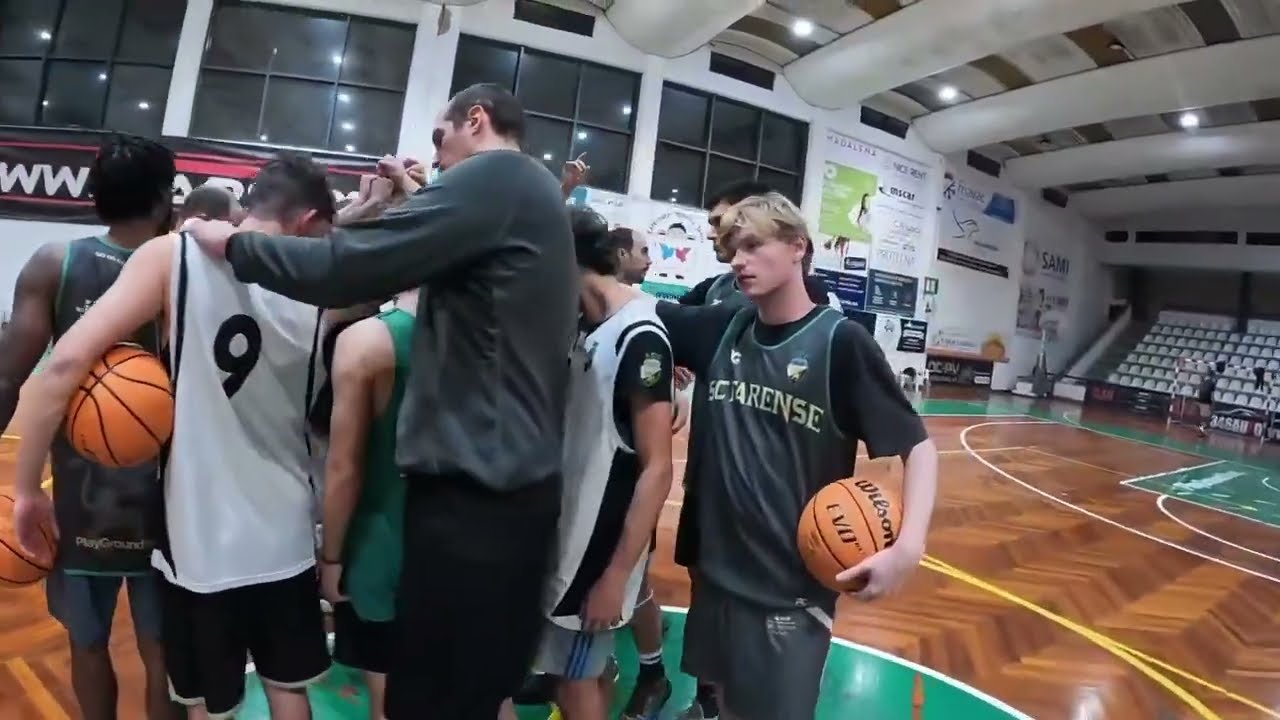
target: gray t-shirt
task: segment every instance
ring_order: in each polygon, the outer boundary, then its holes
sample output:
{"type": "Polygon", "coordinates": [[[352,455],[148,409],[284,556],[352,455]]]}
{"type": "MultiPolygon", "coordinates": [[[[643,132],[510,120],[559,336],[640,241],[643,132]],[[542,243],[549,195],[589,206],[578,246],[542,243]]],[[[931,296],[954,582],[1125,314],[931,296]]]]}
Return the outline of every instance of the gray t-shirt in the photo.
{"type": "Polygon", "coordinates": [[[567,354],[576,331],[579,281],[570,226],[559,182],[541,163],[513,149],[479,153],[442,173],[438,180],[380,218],[334,230],[328,241],[240,232],[232,238],[226,253],[238,279],[320,307],[337,307],[387,298],[412,287],[422,287],[413,339],[412,358],[398,429],[397,462],[405,474],[463,475],[488,488],[505,492],[559,475],[568,373],[567,354]]]}

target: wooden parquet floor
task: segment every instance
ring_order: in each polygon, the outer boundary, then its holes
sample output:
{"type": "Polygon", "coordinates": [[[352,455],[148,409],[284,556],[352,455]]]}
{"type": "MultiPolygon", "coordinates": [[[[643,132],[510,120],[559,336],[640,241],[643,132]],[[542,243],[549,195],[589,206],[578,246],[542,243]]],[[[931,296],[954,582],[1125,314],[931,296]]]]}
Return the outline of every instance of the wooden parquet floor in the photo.
{"type": "MultiPolygon", "coordinates": [[[[841,600],[836,634],[933,667],[1004,701],[1031,716],[1047,720],[1171,720],[1175,718],[1280,719],[1280,559],[1280,528],[1124,485],[1122,481],[1206,464],[1206,458],[1057,423],[1004,416],[931,416],[926,422],[941,451],[940,495],[929,544],[930,567],[922,567],[899,596],[872,604],[841,600]]],[[[77,717],[69,683],[69,661],[59,627],[47,617],[41,587],[0,591],[0,718],[16,720],[77,717]]],[[[658,596],[663,605],[687,605],[688,584],[685,572],[670,561],[681,492],[676,488],[663,514],[655,573],[658,596]]],[[[113,644],[121,685],[121,719],[142,718],[140,666],[122,602],[113,644]]],[[[895,484],[901,476],[898,461],[860,461],[858,474],[895,484]]],[[[0,487],[10,477],[14,442],[0,442],[0,487]]]]}

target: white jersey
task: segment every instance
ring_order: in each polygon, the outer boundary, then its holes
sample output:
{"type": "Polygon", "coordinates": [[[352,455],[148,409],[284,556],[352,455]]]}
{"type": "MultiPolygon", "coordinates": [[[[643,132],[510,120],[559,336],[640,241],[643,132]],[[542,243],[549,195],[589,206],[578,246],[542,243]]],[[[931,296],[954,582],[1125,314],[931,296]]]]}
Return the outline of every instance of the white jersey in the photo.
{"type": "MultiPolygon", "coordinates": [[[[656,300],[646,295],[631,300],[592,332],[579,338],[570,356],[571,374],[566,416],[562,498],[556,568],[549,580],[543,606],[550,621],[568,629],[581,630],[580,611],[595,581],[608,564],[622,536],[624,522],[638,478],[638,466],[630,440],[618,426],[614,407],[615,387],[620,361],[630,343],[643,333],[657,333],[669,347],[665,329],[656,313],[656,300]]],[[[624,595],[623,624],[631,617],[644,572],[645,562],[643,556],[632,571],[624,595]]]]}
{"type": "Polygon", "coordinates": [[[153,564],[173,583],[195,592],[207,593],[290,578],[315,565],[315,535],[312,442],[306,422],[312,395],[325,379],[319,356],[320,310],[255,286],[237,282],[229,265],[210,258],[183,234],[175,254],[170,291],[170,357],[175,393],[175,423],[165,474],[166,546],[153,553],[153,564]]]}

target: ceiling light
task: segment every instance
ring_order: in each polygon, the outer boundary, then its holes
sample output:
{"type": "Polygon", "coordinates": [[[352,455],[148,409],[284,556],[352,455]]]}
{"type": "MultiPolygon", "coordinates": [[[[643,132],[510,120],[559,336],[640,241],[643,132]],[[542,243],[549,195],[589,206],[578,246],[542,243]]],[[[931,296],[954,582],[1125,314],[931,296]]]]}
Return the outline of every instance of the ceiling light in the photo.
{"type": "Polygon", "coordinates": [[[587,132],[583,131],[579,131],[577,134],[577,137],[579,140],[583,140],[587,139],[587,132]]]}
{"type": "Polygon", "coordinates": [[[632,112],[632,107],[629,105],[624,105],[622,109],[622,114],[626,115],[630,115],[632,112]]]}
{"type": "Polygon", "coordinates": [[[1198,127],[1200,124],[1200,118],[1196,113],[1188,111],[1182,114],[1179,119],[1179,125],[1185,129],[1190,129],[1198,127]]]}
{"type": "Polygon", "coordinates": [[[350,94],[343,92],[345,93],[339,93],[337,97],[339,101],[345,103],[350,102],[350,94]]]}
{"type": "Polygon", "coordinates": [[[102,72],[98,74],[98,79],[99,81],[103,81],[107,80],[108,76],[106,72],[102,72]]]}
{"type": "Polygon", "coordinates": [[[354,145],[348,144],[345,147],[346,152],[350,153],[354,153],[356,151],[356,147],[354,145]]]}
{"type": "Polygon", "coordinates": [[[353,131],[355,129],[355,125],[349,121],[344,121],[341,125],[342,130],[349,132],[353,131]]]}
{"type": "Polygon", "coordinates": [[[138,108],[141,110],[150,110],[150,104],[146,100],[138,102],[138,108]]]}
{"type": "Polygon", "coordinates": [[[673,188],[671,192],[672,192],[673,195],[678,194],[678,188],[673,188]]]}
{"type": "Polygon", "coordinates": [[[49,107],[51,101],[45,100],[41,102],[43,108],[44,107],[49,107]]]}
{"type": "Polygon", "coordinates": [[[331,58],[334,65],[341,65],[343,61],[343,56],[335,54],[331,58]]]}
{"type": "Polygon", "coordinates": [[[269,141],[269,137],[267,134],[263,134],[259,136],[260,141],[265,142],[269,141]]]}
{"type": "Polygon", "coordinates": [[[943,85],[938,91],[938,98],[944,102],[951,102],[957,99],[959,95],[958,91],[954,86],[948,85],[943,85]]]}
{"type": "Polygon", "coordinates": [[[814,24],[809,20],[801,18],[795,20],[792,26],[792,30],[793,34],[799,37],[807,37],[814,31],[814,24]]]}
{"type": "Polygon", "coordinates": [[[40,30],[37,34],[40,40],[44,41],[48,41],[52,39],[52,35],[50,31],[46,30],[40,30]]]}
{"type": "Polygon", "coordinates": [[[543,153],[542,157],[544,161],[550,161],[553,159],[553,155],[550,153],[543,153]]]}

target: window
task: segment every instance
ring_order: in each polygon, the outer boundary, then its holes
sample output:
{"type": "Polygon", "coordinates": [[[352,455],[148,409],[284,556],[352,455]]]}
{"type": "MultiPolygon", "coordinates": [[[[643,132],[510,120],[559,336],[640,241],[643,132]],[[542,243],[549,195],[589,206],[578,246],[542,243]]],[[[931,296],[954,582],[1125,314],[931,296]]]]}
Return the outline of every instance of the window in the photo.
{"type": "Polygon", "coordinates": [[[313,12],[235,0],[219,0],[212,18],[189,133],[194,136],[379,155],[396,151],[416,30],[415,26],[338,14],[313,12]]]}
{"type": "Polygon", "coordinates": [[[702,207],[708,194],[732,182],[750,178],[765,182],[798,204],[802,193],[804,160],[807,147],[808,127],[805,123],[734,101],[668,83],[663,89],[651,198],[702,207]]]}
{"type": "Polygon", "coordinates": [[[634,126],[633,112],[639,89],[638,74],[587,62],[464,35],[460,40],[455,65],[451,94],[477,83],[494,83],[508,88],[522,101],[526,115],[525,152],[540,159],[558,177],[565,162],[585,152],[591,171],[588,181],[592,187],[619,192],[626,192],[634,126]]]}
{"type": "Polygon", "coordinates": [[[0,124],[29,126],[34,125],[104,129],[151,136],[160,136],[178,38],[186,8],[186,0],[0,0],[0,89],[0,124]]]}

